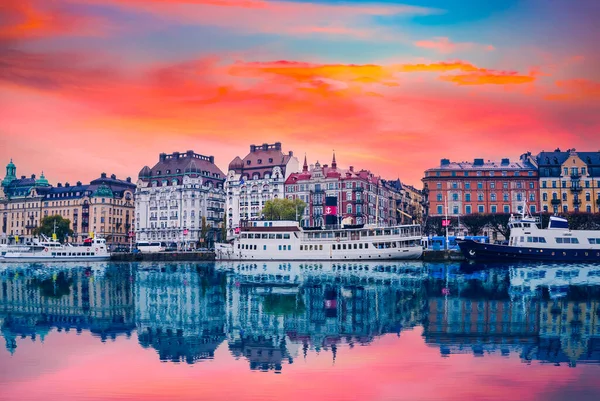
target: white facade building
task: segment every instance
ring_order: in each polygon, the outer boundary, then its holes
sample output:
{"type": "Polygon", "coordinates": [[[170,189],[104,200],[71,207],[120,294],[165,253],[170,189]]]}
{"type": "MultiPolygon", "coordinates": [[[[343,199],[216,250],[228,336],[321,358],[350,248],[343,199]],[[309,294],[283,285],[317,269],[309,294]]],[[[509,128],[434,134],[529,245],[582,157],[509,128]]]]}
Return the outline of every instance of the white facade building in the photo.
{"type": "Polygon", "coordinates": [[[291,173],[299,172],[299,162],[291,151],[284,155],[281,149],[281,143],[271,144],[251,145],[249,154],[243,159],[236,157],[229,165],[225,187],[227,194],[227,219],[228,237],[233,236],[241,220],[260,218],[264,204],[267,200],[277,198],[284,198],[284,183],[291,173]]]}
{"type": "Polygon", "coordinates": [[[146,166],[140,171],[137,184],[135,206],[135,232],[137,241],[146,241],[151,240],[182,244],[194,244],[210,240],[202,236],[202,223],[204,217],[206,226],[211,226],[205,232],[205,237],[210,237],[212,241],[217,240],[223,223],[225,199],[224,184],[225,176],[214,163],[214,157],[200,155],[188,150],[186,153],[160,154],[159,161],[152,169],[146,166]]]}

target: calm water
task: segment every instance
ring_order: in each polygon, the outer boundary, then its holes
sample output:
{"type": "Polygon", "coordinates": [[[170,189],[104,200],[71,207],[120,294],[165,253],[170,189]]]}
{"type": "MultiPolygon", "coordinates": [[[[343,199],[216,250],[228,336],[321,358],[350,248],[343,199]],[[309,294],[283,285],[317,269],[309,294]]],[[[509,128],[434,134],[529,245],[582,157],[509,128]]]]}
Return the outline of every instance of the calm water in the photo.
{"type": "Polygon", "coordinates": [[[600,265],[516,265],[477,270],[478,265],[398,263],[383,264],[277,263],[222,263],[209,265],[181,264],[0,265],[0,318],[2,342],[0,352],[0,400],[243,400],[596,400],[600,399],[600,265]]]}

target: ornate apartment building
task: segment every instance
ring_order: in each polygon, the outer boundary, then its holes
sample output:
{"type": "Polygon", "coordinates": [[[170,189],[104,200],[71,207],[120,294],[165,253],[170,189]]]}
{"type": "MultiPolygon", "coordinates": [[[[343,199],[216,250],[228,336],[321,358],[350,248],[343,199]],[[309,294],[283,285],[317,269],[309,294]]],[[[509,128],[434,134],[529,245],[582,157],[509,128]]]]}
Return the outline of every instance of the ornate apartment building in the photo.
{"type": "Polygon", "coordinates": [[[486,161],[480,158],[476,159],[472,162],[452,162],[447,159],[442,159],[439,166],[426,170],[423,179],[425,190],[428,194],[428,214],[432,216],[442,216],[446,213],[445,208],[447,203],[449,216],[464,215],[475,213],[514,213],[520,211],[525,202],[532,214],[540,210],[538,182],[538,172],[535,160],[529,152],[522,155],[518,161],[511,161],[507,158],[497,161],[486,161]]]}
{"type": "Polygon", "coordinates": [[[51,186],[43,174],[38,178],[34,175],[17,177],[15,164],[11,161],[6,168],[6,175],[0,188],[0,243],[23,242],[32,239],[34,230],[39,226],[43,217],[57,215],[70,220],[70,227],[75,234],[66,241],[81,242],[92,232],[105,238],[109,244],[126,243],[131,230],[133,221],[135,184],[130,179],[120,180],[114,174],[109,177],[103,172],[100,177],[87,184],[77,182],[75,186],[68,183],[51,186]]]}
{"type": "Polygon", "coordinates": [[[267,200],[284,196],[284,182],[291,174],[298,171],[299,163],[293,152],[283,153],[281,143],[277,142],[273,144],[251,145],[250,152],[243,159],[235,157],[229,165],[227,178],[225,185],[227,196],[227,218],[228,236],[233,236],[241,220],[260,218],[264,204],[267,200]]]}
{"type": "Polygon", "coordinates": [[[190,150],[184,153],[175,152],[171,154],[161,153],[158,162],[151,168],[145,165],[140,172],[135,195],[135,234],[138,241],[152,240],[170,242],[195,244],[199,242],[211,242],[219,239],[221,227],[224,221],[225,194],[224,189],[225,174],[214,164],[214,156],[202,156],[190,150]],[[205,233],[202,232],[203,220],[206,227],[205,233]]]}
{"type": "Polygon", "coordinates": [[[325,225],[325,198],[337,197],[337,215],[338,223],[355,224],[366,224],[393,225],[398,223],[397,203],[400,197],[400,189],[396,186],[387,184],[379,177],[367,170],[355,170],[352,165],[347,170],[338,168],[334,153],[331,165],[317,163],[309,167],[305,158],[302,171],[290,175],[285,182],[285,194],[290,199],[299,198],[307,204],[301,223],[304,227],[320,227],[325,225]]]}
{"type": "Polygon", "coordinates": [[[541,203],[543,211],[555,213],[575,211],[576,212],[591,212],[596,213],[600,211],[600,152],[577,152],[574,148],[563,152],[558,149],[553,152],[542,152],[536,157],[539,171],[541,203]]]}

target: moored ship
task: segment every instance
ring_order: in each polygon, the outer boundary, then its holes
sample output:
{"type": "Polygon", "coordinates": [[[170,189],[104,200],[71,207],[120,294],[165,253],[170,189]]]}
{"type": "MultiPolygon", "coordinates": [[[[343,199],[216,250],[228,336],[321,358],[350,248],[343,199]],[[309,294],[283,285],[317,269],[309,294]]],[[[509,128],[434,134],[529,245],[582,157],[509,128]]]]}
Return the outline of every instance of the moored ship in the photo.
{"type": "Polygon", "coordinates": [[[562,261],[577,261],[600,262],[600,230],[570,230],[567,219],[555,216],[550,217],[549,226],[542,230],[539,218],[523,214],[518,217],[512,217],[509,223],[510,237],[507,245],[486,244],[468,240],[456,240],[466,259],[484,261],[529,260],[562,261]]]}
{"type": "Polygon", "coordinates": [[[296,221],[251,221],[241,225],[239,235],[229,244],[216,244],[215,251],[217,260],[376,260],[417,259],[421,257],[423,250],[421,243],[421,229],[419,225],[406,225],[387,227],[371,227],[355,226],[332,229],[304,230],[296,221]]]}
{"type": "Polygon", "coordinates": [[[110,254],[107,248],[105,239],[101,238],[88,238],[83,245],[62,244],[55,240],[42,236],[42,241],[38,241],[28,245],[7,248],[6,251],[0,261],[5,262],[66,262],[97,261],[104,261],[110,259],[110,254]]]}

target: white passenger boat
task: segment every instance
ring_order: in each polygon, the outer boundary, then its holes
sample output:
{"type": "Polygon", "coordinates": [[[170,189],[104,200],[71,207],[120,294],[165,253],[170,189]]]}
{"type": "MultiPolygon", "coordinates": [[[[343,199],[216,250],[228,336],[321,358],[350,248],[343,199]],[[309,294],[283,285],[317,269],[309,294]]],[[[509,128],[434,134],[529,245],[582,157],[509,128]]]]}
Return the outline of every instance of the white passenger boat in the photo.
{"type": "Polygon", "coordinates": [[[55,240],[51,240],[42,235],[42,241],[38,241],[30,245],[20,246],[17,248],[8,248],[0,261],[5,262],[64,262],[101,261],[110,259],[110,254],[107,248],[105,239],[101,238],[91,238],[86,240],[83,245],[62,244],[55,240]]]}
{"type": "Polygon", "coordinates": [[[217,260],[380,260],[419,259],[424,251],[421,244],[421,229],[419,225],[407,225],[387,227],[365,227],[355,226],[347,228],[310,230],[303,229],[296,221],[251,221],[242,223],[239,235],[229,244],[216,244],[215,251],[217,260]]]}
{"type": "Polygon", "coordinates": [[[539,218],[523,213],[519,216],[511,217],[509,224],[510,230],[510,237],[507,245],[500,245],[480,243],[470,240],[457,240],[460,249],[468,259],[475,260],[500,261],[509,260],[541,260],[558,262],[562,261],[577,262],[600,262],[600,230],[570,230],[567,219],[551,215],[548,227],[544,230],[541,226],[539,218]]]}

